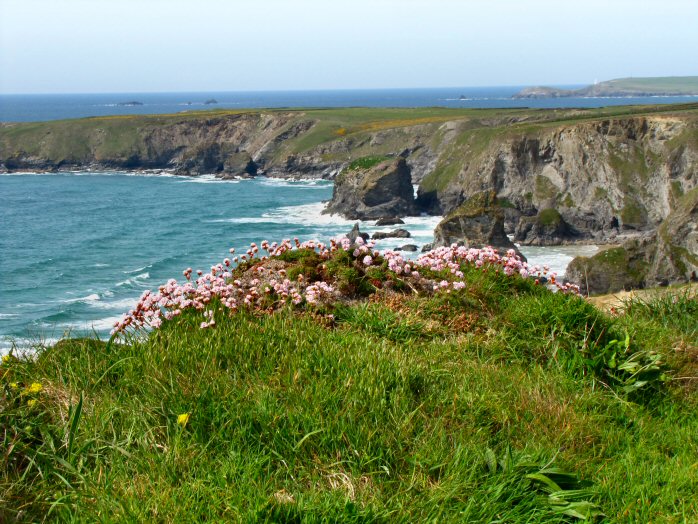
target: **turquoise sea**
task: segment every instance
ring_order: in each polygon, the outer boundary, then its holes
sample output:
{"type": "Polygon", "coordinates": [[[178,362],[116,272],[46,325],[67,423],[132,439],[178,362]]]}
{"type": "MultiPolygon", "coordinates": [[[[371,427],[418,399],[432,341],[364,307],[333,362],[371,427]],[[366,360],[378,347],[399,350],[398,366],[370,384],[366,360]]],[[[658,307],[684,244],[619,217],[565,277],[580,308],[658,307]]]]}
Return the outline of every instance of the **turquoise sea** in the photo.
{"type": "MultiPolygon", "coordinates": [[[[220,181],[211,176],[192,178],[166,174],[84,173],[0,175],[0,353],[16,344],[22,348],[37,342],[51,342],[64,336],[94,333],[106,338],[114,322],[134,304],[145,289],[154,289],[171,278],[182,279],[182,271],[188,267],[205,271],[228,256],[229,248],[246,249],[251,242],[276,241],[294,237],[325,240],[349,231],[354,222],[322,214],[323,202],[331,198],[332,182],[314,180],[293,182],[274,179],[220,181]]],[[[532,263],[547,263],[562,273],[573,254],[594,252],[595,247],[531,248],[523,250],[532,263]]],[[[378,242],[379,249],[393,248],[406,243],[421,245],[430,241],[439,217],[407,217],[405,226],[414,236],[410,239],[389,239],[378,242]]],[[[362,231],[379,231],[371,222],[361,223],[362,231]]]]}

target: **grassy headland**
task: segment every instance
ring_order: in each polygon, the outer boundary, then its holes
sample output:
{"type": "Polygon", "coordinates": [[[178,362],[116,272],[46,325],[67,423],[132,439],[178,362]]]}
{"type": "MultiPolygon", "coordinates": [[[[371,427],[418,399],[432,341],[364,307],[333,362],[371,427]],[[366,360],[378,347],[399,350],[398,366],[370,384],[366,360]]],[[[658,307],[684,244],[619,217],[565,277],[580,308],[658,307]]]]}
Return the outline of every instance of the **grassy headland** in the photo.
{"type": "Polygon", "coordinates": [[[668,114],[694,117],[698,112],[698,103],[668,106],[635,106],[557,110],[513,109],[384,108],[294,109],[260,110],[214,110],[162,115],[135,115],[88,118],[43,122],[0,124],[0,163],[9,169],[29,169],[46,170],[84,168],[91,165],[126,168],[163,168],[190,167],[186,161],[210,154],[212,143],[218,148],[213,152],[219,161],[203,168],[206,173],[226,169],[225,160],[240,149],[252,156],[261,156],[261,162],[268,167],[284,164],[290,156],[313,153],[315,162],[347,162],[362,156],[393,154],[413,142],[440,150],[444,137],[440,125],[449,122],[457,123],[458,143],[469,141],[472,135],[483,134],[483,140],[488,141],[495,135],[517,136],[523,133],[533,133],[538,129],[603,119],[668,114]],[[370,138],[382,130],[386,132],[379,142],[370,138]],[[323,154],[315,154],[316,149],[323,149],[323,154]]]}
{"type": "Polygon", "coordinates": [[[321,256],[314,249],[293,249],[267,261],[244,262],[229,276],[244,287],[252,275],[283,274],[294,282],[328,282],[340,292],[332,300],[291,303],[261,289],[253,307],[241,307],[235,314],[214,298],[200,310],[189,307],[148,334],[141,332],[107,343],[91,340],[66,340],[30,359],[7,358],[0,368],[0,434],[3,440],[0,471],[0,520],[112,521],[369,522],[568,522],[583,518],[616,522],[689,522],[697,520],[698,397],[696,393],[698,301],[688,295],[664,296],[646,304],[629,302],[611,317],[572,293],[553,292],[518,273],[507,276],[501,263],[475,264],[456,258],[461,277],[435,263],[420,268],[420,277],[408,278],[396,261],[340,250],[321,256]]]}
{"type": "Polygon", "coordinates": [[[563,97],[613,97],[654,96],[698,96],[698,76],[685,76],[683,77],[653,77],[623,78],[604,81],[579,89],[561,89],[546,87],[525,88],[513,98],[540,98],[563,97]]]}

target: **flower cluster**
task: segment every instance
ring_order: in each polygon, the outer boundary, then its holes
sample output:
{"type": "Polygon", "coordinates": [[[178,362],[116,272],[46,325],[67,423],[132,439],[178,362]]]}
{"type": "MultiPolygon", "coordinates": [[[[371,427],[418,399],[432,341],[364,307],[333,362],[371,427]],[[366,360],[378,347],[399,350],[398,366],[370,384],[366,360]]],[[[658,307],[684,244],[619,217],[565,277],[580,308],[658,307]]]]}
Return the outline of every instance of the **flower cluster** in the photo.
{"type": "MultiPolygon", "coordinates": [[[[374,244],[358,238],[352,243],[347,237],[330,240],[329,244],[315,241],[284,240],[280,243],[264,241],[259,245],[252,243],[246,253],[210,267],[210,272],[196,271],[198,278],[192,281],[193,269],[188,267],[183,273],[186,280],[182,285],[172,278],[156,292],[145,291],[137,304],[123,319],[115,324],[112,334],[122,334],[129,329],[159,328],[163,321],[175,318],[185,310],[192,309],[204,312],[205,319],[200,324],[201,329],[215,327],[213,302],[233,313],[240,308],[268,310],[285,303],[299,305],[305,302],[312,306],[331,301],[339,296],[333,283],[317,278],[313,282],[300,273],[294,281],[288,278],[285,268],[271,261],[294,249],[314,251],[323,260],[328,260],[337,252],[344,251],[353,257],[353,263],[365,272],[379,267],[387,270],[390,278],[412,282],[422,289],[450,292],[465,289],[464,270],[467,265],[484,270],[500,271],[507,276],[519,275],[524,278],[534,278],[537,284],[545,282],[552,290],[578,294],[578,286],[558,283],[556,276],[546,267],[531,267],[512,250],[501,256],[492,246],[479,249],[453,245],[435,249],[422,255],[416,260],[408,260],[390,249],[382,253],[373,250],[374,244]],[[243,271],[234,273],[234,264],[243,271]]],[[[231,256],[236,250],[230,249],[231,256]]]]}

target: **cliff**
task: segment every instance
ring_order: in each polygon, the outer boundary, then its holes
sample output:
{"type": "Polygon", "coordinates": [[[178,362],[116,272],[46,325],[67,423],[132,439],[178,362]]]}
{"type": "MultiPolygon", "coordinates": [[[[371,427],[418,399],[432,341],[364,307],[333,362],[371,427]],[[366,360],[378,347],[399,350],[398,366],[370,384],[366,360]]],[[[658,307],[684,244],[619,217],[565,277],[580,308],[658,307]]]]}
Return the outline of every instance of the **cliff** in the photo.
{"type": "Polygon", "coordinates": [[[645,236],[627,240],[621,246],[606,250],[592,257],[577,257],[569,265],[566,276],[568,280],[580,286],[585,293],[609,293],[624,290],[682,283],[689,281],[698,281],[698,186],[680,198],[672,211],[654,233],[645,236]]]}
{"type": "Polygon", "coordinates": [[[324,212],[342,215],[351,220],[362,220],[404,216],[415,214],[414,195],[410,170],[403,158],[388,160],[378,157],[365,159],[351,164],[336,177],[332,199],[324,212]]]}
{"type": "MultiPolygon", "coordinates": [[[[501,202],[510,208],[508,230],[513,234],[521,216],[533,216],[545,209],[559,217],[558,222],[578,240],[613,242],[622,240],[624,236],[655,230],[669,214],[680,197],[698,185],[698,121],[692,113],[626,116],[572,123],[523,124],[499,128],[464,130],[440,156],[434,170],[424,178],[419,188],[418,205],[432,213],[447,213],[456,208],[471,195],[486,190],[495,189],[501,202]]],[[[558,243],[566,235],[558,235],[558,239],[546,242],[545,237],[529,239],[532,244],[558,243]]],[[[525,240],[529,232],[520,230],[517,240],[525,240]]]]}
{"type": "Polygon", "coordinates": [[[654,231],[674,208],[678,198],[698,185],[698,104],[558,110],[447,109],[443,108],[392,109],[353,108],[316,110],[215,111],[169,115],[92,118],[55,122],[0,125],[0,171],[100,168],[139,169],[168,169],[183,174],[213,173],[221,177],[235,176],[312,177],[335,178],[345,167],[368,158],[404,158],[413,183],[419,183],[418,209],[433,214],[448,214],[478,192],[494,190],[504,212],[506,233],[517,235],[518,242],[541,245],[563,242],[621,242],[625,237],[654,231]]]}

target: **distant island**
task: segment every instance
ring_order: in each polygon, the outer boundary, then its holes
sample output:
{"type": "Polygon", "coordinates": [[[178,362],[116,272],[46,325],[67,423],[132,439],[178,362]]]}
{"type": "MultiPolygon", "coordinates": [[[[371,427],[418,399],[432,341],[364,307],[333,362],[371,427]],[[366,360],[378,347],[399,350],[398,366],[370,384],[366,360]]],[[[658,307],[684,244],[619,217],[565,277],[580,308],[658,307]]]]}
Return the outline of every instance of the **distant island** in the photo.
{"type": "Polygon", "coordinates": [[[658,96],[698,96],[698,76],[687,76],[685,77],[659,77],[637,78],[624,78],[611,80],[598,83],[577,90],[563,89],[541,86],[527,88],[512,96],[513,99],[521,99],[560,98],[573,97],[635,97],[658,96]]]}
{"type": "Polygon", "coordinates": [[[205,105],[218,104],[218,101],[216,99],[212,98],[207,100],[204,102],[205,105]]]}
{"type": "Polygon", "coordinates": [[[140,106],[145,105],[141,102],[137,101],[128,101],[124,102],[120,102],[116,105],[121,106],[140,106]]]}

